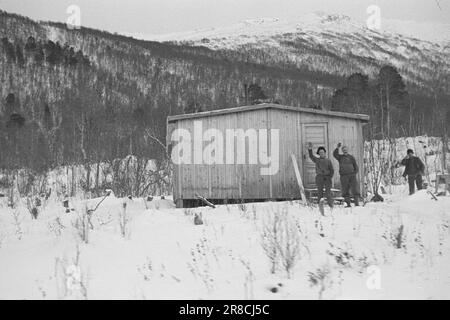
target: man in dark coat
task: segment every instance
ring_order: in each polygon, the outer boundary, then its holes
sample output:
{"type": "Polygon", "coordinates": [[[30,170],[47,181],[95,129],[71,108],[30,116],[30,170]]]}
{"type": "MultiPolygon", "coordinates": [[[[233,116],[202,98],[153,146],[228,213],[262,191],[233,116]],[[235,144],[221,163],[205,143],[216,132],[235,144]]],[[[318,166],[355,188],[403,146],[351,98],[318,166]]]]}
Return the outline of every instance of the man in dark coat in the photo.
{"type": "Polygon", "coordinates": [[[359,206],[359,196],[360,198],[359,184],[357,179],[357,175],[359,171],[358,166],[354,157],[348,153],[348,148],[340,143],[338,143],[337,147],[332,154],[339,163],[340,183],[341,181],[342,196],[344,197],[344,201],[347,203],[347,207],[351,207],[350,194],[350,189],[354,199],[355,206],[359,206]],[[343,154],[339,154],[339,149],[342,145],[343,154]]]}
{"type": "Polygon", "coordinates": [[[412,149],[407,149],[407,156],[401,161],[401,165],[405,166],[405,170],[402,177],[407,177],[409,186],[409,193],[410,195],[414,194],[415,190],[415,183],[418,190],[422,190],[422,176],[424,173],[425,167],[422,161],[418,157],[414,156],[414,153],[412,149]]]}
{"type": "Polygon", "coordinates": [[[334,173],[334,169],[332,163],[330,159],[326,158],[326,149],[323,147],[319,147],[317,151],[318,157],[314,156],[312,152],[313,143],[308,143],[308,151],[310,159],[315,163],[316,175],[316,183],[318,191],[318,202],[322,199],[324,195],[324,188],[325,190],[325,195],[327,199],[328,204],[332,209],[333,205],[333,200],[331,195],[332,179],[334,173]]]}

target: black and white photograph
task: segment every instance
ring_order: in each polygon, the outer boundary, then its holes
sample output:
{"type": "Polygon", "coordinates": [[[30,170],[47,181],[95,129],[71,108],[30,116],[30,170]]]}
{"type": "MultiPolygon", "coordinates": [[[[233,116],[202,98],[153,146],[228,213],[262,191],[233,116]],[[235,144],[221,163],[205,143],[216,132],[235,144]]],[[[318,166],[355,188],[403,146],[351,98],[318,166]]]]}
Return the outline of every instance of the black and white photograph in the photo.
{"type": "Polygon", "coordinates": [[[256,318],[275,314],[272,303],[299,300],[450,300],[450,0],[0,0],[0,300],[177,300],[180,306],[169,310],[181,319],[186,316],[234,318],[244,316],[256,318]],[[240,301],[214,309],[207,301],[240,301]],[[204,301],[202,306],[180,301],[204,301]]]}

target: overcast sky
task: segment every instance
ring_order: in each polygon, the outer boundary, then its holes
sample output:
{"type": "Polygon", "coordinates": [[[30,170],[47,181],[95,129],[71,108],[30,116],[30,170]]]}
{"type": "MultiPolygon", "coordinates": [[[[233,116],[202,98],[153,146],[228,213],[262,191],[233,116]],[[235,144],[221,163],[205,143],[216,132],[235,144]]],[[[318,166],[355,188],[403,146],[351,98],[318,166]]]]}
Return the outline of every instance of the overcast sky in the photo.
{"type": "Polygon", "coordinates": [[[375,4],[381,8],[381,18],[407,20],[422,22],[450,22],[450,0],[0,0],[0,8],[5,11],[17,13],[36,19],[66,22],[68,15],[66,11],[69,6],[74,4],[79,6],[81,10],[81,25],[93,28],[122,33],[162,34],[204,28],[230,25],[242,20],[264,17],[276,17],[282,19],[292,19],[314,11],[324,11],[330,13],[342,13],[359,20],[365,21],[367,16],[366,10],[369,5],[375,4]]]}

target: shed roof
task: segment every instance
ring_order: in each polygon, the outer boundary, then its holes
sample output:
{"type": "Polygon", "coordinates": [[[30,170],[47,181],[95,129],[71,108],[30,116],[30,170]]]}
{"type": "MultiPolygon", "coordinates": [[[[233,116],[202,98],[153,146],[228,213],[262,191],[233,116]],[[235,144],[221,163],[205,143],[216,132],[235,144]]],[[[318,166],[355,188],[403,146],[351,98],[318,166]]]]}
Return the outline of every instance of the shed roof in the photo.
{"type": "Polygon", "coordinates": [[[285,110],[308,113],[323,115],[334,117],[338,117],[354,119],[366,122],[370,121],[368,115],[352,113],[332,111],[315,109],[309,108],[295,107],[276,104],[268,103],[264,103],[262,104],[229,108],[202,112],[168,116],[168,122],[173,122],[186,119],[208,117],[226,114],[257,110],[266,109],[273,108],[271,109],[285,110]]]}

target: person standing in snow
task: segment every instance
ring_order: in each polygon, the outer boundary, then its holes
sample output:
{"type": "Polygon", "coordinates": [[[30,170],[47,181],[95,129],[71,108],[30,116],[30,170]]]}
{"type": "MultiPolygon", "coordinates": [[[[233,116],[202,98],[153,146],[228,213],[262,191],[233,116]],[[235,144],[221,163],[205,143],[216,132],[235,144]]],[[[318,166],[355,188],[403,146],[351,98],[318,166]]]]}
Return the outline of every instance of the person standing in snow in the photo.
{"type": "Polygon", "coordinates": [[[333,205],[333,200],[331,195],[332,179],[334,173],[334,169],[332,163],[330,159],[326,158],[326,150],[324,147],[320,147],[316,150],[319,157],[314,156],[312,152],[313,147],[312,143],[308,143],[308,151],[310,159],[315,163],[316,175],[316,183],[318,191],[318,201],[320,202],[324,195],[324,188],[325,190],[325,195],[327,199],[328,204],[332,209],[333,205]]]}
{"type": "Polygon", "coordinates": [[[409,186],[409,193],[410,195],[414,194],[415,190],[415,183],[418,190],[422,190],[422,176],[424,173],[425,167],[423,163],[419,157],[414,156],[414,151],[411,149],[407,149],[407,156],[401,161],[401,165],[405,166],[405,170],[403,174],[403,177],[407,178],[409,186]]]}
{"type": "Polygon", "coordinates": [[[342,194],[347,205],[346,207],[351,207],[350,194],[350,189],[356,206],[359,206],[359,199],[360,195],[359,188],[359,184],[356,176],[359,171],[359,168],[354,157],[348,153],[348,147],[338,143],[337,147],[333,153],[334,158],[339,162],[339,169],[342,194]],[[339,154],[339,149],[342,145],[343,154],[339,154]]]}

